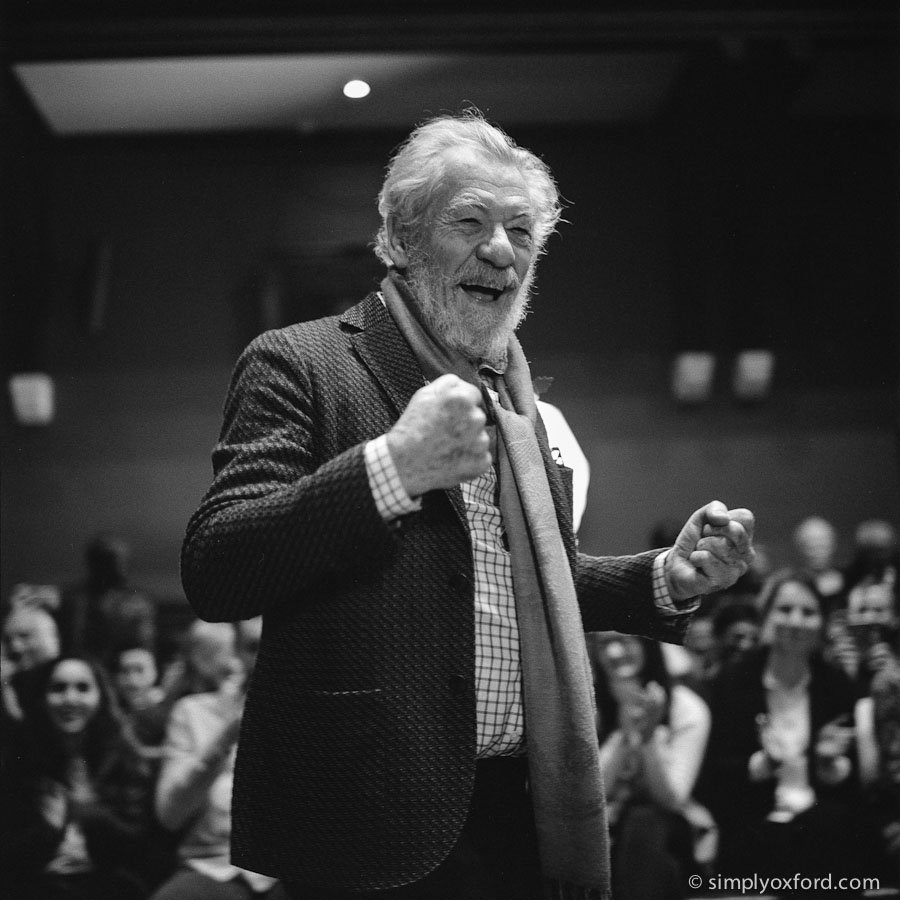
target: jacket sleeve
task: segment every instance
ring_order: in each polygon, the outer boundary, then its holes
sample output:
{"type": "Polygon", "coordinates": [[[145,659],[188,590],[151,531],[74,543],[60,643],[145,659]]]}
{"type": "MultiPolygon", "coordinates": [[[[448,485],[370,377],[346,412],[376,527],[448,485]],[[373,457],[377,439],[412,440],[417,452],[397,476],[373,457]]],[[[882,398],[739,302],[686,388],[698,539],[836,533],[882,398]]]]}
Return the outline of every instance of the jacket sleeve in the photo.
{"type": "Polygon", "coordinates": [[[643,636],[670,643],[681,643],[691,614],[666,612],[659,608],[654,598],[652,578],[653,564],[660,551],[654,550],[632,556],[610,557],[596,557],[578,553],[575,581],[585,631],[615,631],[643,636]]]}
{"type": "Polygon", "coordinates": [[[221,436],[213,454],[214,482],[188,525],[182,551],[182,579],[187,597],[199,617],[213,621],[229,621],[261,615],[264,606],[294,599],[333,579],[359,579],[369,567],[388,557],[393,545],[392,532],[378,514],[369,486],[364,457],[364,442],[326,460],[321,449],[323,429],[327,426],[302,358],[283,332],[269,332],[255,339],[238,362],[226,402],[221,436]]]}

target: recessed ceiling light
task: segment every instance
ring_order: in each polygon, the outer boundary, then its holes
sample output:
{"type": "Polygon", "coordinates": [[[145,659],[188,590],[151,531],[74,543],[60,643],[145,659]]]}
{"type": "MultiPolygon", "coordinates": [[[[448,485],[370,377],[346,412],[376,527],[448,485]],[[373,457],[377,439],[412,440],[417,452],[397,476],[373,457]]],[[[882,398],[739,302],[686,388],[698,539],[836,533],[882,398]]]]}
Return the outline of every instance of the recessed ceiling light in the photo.
{"type": "Polygon", "coordinates": [[[360,99],[366,97],[370,92],[370,87],[365,81],[354,79],[346,83],[343,88],[343,92],[346,97],[353,99],[360,99]]]}

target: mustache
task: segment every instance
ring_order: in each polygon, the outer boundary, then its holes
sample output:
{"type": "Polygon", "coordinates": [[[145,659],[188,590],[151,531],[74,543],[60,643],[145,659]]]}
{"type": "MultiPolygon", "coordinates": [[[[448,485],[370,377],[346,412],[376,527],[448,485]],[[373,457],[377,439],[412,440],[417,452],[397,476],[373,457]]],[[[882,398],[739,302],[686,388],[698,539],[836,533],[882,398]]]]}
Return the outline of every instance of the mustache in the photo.
{"type": "Polygon", "coordinates": [[[473,284],[500,291],[518,290],[521,285],[521,281],[512,267],[502,270],[482,265],[469,265],[453,279],[459,284],[473,284]]]}

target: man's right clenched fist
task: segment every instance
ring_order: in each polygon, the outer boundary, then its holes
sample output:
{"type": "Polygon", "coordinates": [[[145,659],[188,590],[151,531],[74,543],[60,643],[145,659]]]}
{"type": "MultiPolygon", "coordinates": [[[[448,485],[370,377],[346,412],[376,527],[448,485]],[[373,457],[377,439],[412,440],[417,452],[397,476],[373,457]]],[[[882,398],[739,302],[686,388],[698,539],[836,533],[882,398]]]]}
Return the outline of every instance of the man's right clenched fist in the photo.
{"type": "Polygon", "coordinates": [[[390,453],[404,487],[411,497],[417,497],[430,490],[452,488],[485,472],[491,465],[485,413],[481,405],[481,394],[477,388],[452,374],[446,374],[416,392],[398,421],[387,434],[387,442],[390,453]]]}

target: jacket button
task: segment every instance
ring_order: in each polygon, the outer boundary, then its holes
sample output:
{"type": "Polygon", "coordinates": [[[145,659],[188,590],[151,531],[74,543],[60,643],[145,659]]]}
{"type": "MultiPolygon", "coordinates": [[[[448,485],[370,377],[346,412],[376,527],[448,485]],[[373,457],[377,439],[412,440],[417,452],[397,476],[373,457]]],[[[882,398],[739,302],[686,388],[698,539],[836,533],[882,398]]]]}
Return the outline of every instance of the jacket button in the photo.
{"type": "Polygon", "coordinates": [[[470,589],[470,580],[467,574],[459,572],[453,575],[452,582],[458,591],[468,593],[470,589]]]}
{"type": "Polygon", "coordinates": [[[466,693],[468,684],[468,680],[465,676],[457,674],[453,674],[447,677],[447,685],[450,692],[453,696],[459,697],[466,693]]]}

